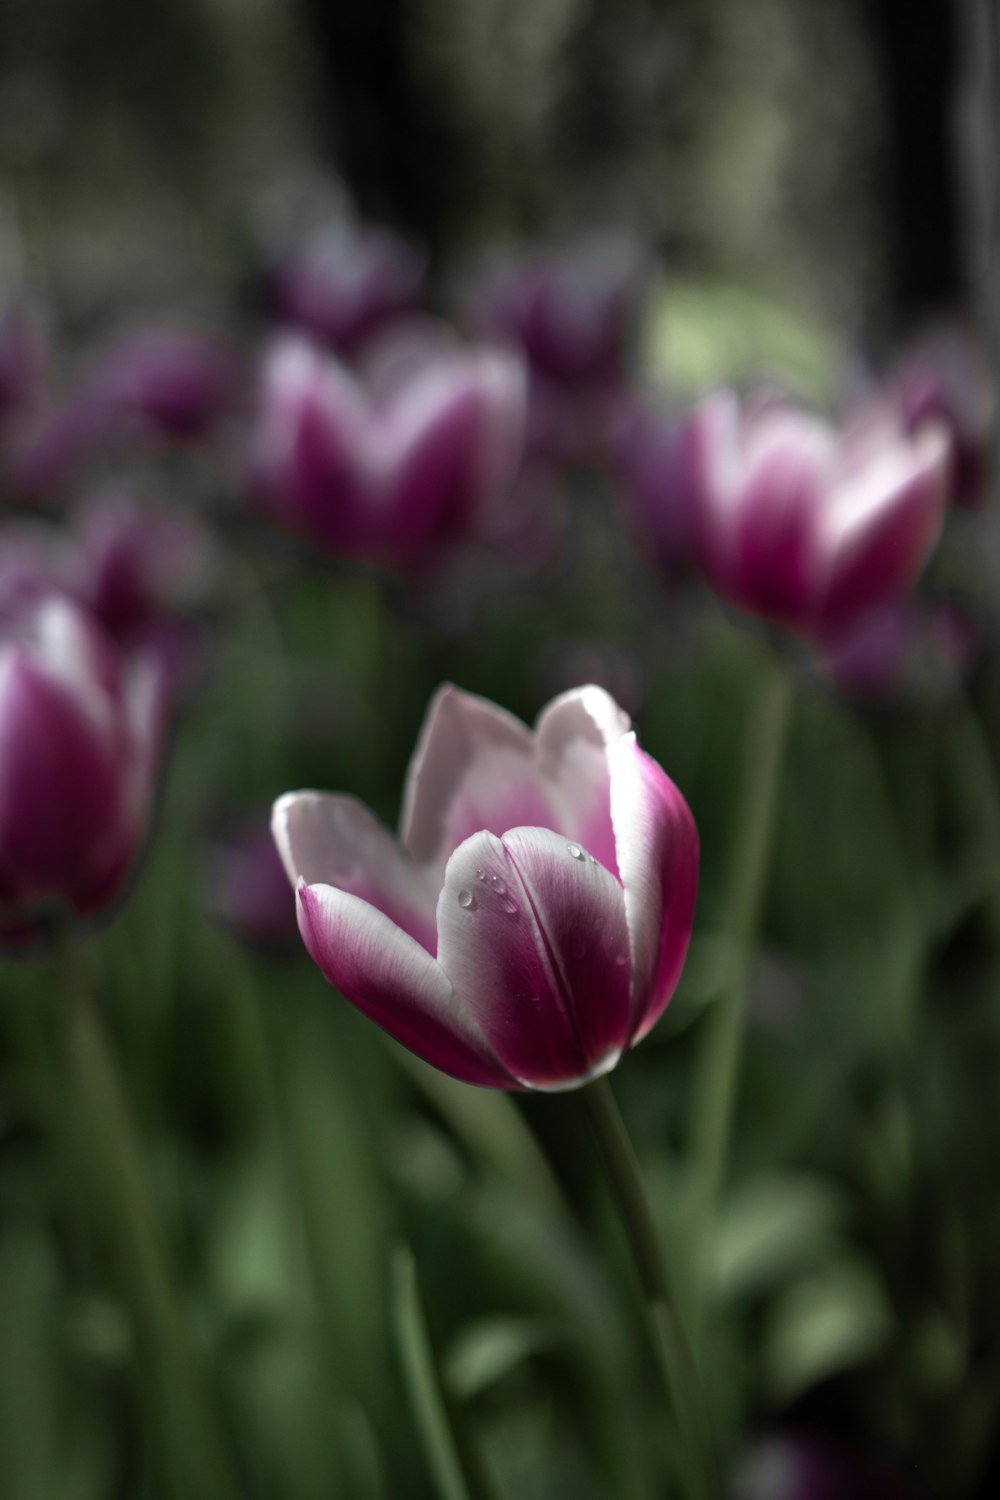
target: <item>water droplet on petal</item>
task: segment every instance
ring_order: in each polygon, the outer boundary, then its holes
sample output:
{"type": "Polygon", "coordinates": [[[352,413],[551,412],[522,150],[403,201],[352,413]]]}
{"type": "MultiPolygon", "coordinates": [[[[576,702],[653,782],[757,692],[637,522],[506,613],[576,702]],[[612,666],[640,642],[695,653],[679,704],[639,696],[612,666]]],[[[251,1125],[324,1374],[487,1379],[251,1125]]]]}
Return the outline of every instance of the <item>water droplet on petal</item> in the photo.
{"type": "Polygon", "coordinates": [[[508,915],[515,916],[518,912],[518,907],[513,901],[508,898],[502,902],[502,910],[508,915]]]}
{"type": "Polygon", "coordinates": [[[628,955],[624,953],[618,953],[615,957],[615,964],[620,967],[624,967],[628,962],[628,955]]]}
{"type": "Polygon", "coordinates": [[[585,857],[584,850],[577,844],[572,842],[567,844],[567,852],[573,859],[582,861],[585,857]]]}
{"type": "Polygon", "coordinates": [[[478,867],[476,871],[476,878],[481,882],[486,881],[486,873],[483,867],[478,867]]]}
{"type": "Polygon", "coordinates": [[[458,903],[461,908],[467,910],[471,909],[475,903],[475,898],[473,894],[470,890],[463,888],[458,893],[458,903]]]}

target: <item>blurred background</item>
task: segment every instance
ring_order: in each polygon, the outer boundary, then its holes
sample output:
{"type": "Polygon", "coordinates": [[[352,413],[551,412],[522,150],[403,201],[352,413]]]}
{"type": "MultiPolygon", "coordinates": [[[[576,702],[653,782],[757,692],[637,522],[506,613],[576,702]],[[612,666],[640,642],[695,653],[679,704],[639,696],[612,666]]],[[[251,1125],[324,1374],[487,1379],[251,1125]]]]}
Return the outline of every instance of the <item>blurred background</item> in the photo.
{"type": "MultiPolygon", "coordinates": [[[[738,1500],[994,1496],[1000,1476],[1000,1145],[995,1124],[1000,1042],[1000,845],[997,520],[988,375],[1000,346],[997,248],[1000,28],[993,1],[840,0],[246,0],[7,0],[0,13],[0,265],[2,470],[0,612],[9,636],[28,600],[69,589],[127,653],[155,642],[170,701],[157,793],[129,879],[67,946],[40,918],[0,962],[0,1489],[3,1500],[319,1500],[324,1497],[640,1500],[682,1493],[623,1243],[574,1098],[511,1097],[459,1086],[402,1051],[328,988],[297,941],[293,900],[266,833],[272,799],[303,785],[352,792],[395,827],[406,767],[431,692],[448,679],[531,721],[550,696],[585,680],[607,686],[690,802],[702,837],[702,887],[688,966],[667,1017],[614,1078],[697,1337],[719,1445],[722,1494],[738,1500]],[[912,341],[946,324],[963,342],[978,497],[952,511],[929,569],[933,622],[811,655],[707,596],[683,520],[650,536],[624,498],[668,462],[643,434],[723,383],[779,389],[836,420],[894,371],[912,341]],[[530,369],[526,453],[512,456],[487,527],[472,537],[355,543],[305,523],[285,493],[262,500],[269,349],[292,328],[369,376],[369,298],[380,330],[420,310],[391,386],[462,336],[516,344],[530,369]],[[748,740],[776,657],[794,684],[769,857],[743,975],[745,1045],[725,1185],[709,1247],[689,1232],[695,1184],[689,1149],[703,1035],[733,969],[732,906],[748,740]],[[555,369],[492,298],[490,278],[532,260],[570,268],[554,299],[567,325],[606,303],[614,378],[555,369]],[[456,1490],[437,1468],[420,1391],[440,1385],[465,1478],[456,1490]],[[104,1040],[75,1039],[65,992],[85,987],[104,1040]],[[192,356],[142,342],[150,329],[195,339],[192,356]],[[118,1081],[79,1082],[91,1042],[118,1081]]],[[[0,846],[1,925],[17,908],[0,846]]]]}

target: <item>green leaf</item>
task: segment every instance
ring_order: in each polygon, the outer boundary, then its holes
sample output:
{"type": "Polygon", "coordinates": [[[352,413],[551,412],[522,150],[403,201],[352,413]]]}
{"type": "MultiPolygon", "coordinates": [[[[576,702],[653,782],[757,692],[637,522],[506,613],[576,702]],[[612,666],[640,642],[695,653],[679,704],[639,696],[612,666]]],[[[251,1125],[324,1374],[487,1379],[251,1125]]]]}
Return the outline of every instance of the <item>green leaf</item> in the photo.
{"type": "Polygon", "coordinates": [[[724,1202],[715,1242],[711,1275],[717,1296],[732,1300],[748,1298],[762,1293],[824,1255],[845,1217],[844,1201],[834,1186],[818,1176],[790,1172],[762,1174],[742,1182],[724,1202]]]}
{"type": "Polygon", "coordinates": [[[773,1306],[765,1325],[762,1354],[764,1384],[775,1401],[788,1402],[824,1380],[868,1362],[884,1348],[892,1328],[892,1314],[884,1291],[870,1268],[858,1260],[844,1258],[802,1279],[773,1306]]]}

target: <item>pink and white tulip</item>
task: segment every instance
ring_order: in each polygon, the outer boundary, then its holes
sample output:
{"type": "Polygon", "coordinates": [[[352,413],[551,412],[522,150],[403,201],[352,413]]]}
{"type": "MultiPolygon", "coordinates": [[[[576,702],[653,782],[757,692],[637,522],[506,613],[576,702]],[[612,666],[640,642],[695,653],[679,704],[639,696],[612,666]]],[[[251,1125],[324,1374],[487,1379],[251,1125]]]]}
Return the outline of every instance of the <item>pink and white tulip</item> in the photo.
{"type": "Polygon", "coordinates": [[[121,886],[141,843],[157,769],[163,728],[163,695],[158,669],[148,661],[124,659],[96,623],[66,599],[52,597],[8,630],[0,652],[0,933],[23,938],[38,915],[64,907],[85,915],[106,906],[121,886]]]}
{"type": "Polygon", "coordinates": [[[430,706],[407,777],[400,843],[352,797],[307,791],[285,794],[275,805],[272,829],[288,875],[297,887],[299,926],[307,948],[329,981],[384,1029],[426,1061],[467,1082],[504,1089],[560,1090],[579,1086],[609,1070],[655,1023],[671,998],[683,965],[692,923],[697,881],[698,839],[692,815],[677,787],[639,746],[628,717],[600,687],[577,688],[548,703],[533,729],[489,702],[445,685],[430,706]]]}
{"type": "Polygon", "coordinates": [[[251,465],[251,483],[262,510],[283,525],[334,554],[391,565],[420,566],[437,550],[474,534],[486,513],[514,480],[523,448],[525,393],[523,368],[515,357],[492,349],[445,351],[380,392],[367,388],[347,367],[298,339],[276,343],[264,362],[251,465]]]}
{"type": "Polygon", "coordinates": [[[726,392],[709,400],[688,417],[685,438],[704,568],[712,587],[738,607],[806,633],[840,628],[866,611],[904,595],[914,583],[939,533],[948,493],[951,445],[943,427],[927,424],[911,435],[879,411],[839,432],[816,416],[777,403],[742,408],[736,395],[726,392]]]}

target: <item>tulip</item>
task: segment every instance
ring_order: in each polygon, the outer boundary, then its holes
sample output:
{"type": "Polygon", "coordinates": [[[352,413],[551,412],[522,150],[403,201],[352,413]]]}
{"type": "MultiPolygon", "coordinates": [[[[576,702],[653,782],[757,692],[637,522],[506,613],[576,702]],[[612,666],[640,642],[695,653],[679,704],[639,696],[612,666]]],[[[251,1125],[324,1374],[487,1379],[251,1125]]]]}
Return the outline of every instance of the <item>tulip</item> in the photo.
{"type": "Polygon", "coordinates": [[[339,227],[305,243],[279,263],[271,278],[271,300],[278,318],[335,351],[349,353],[391,319],[416,307],[424,279],[424,260],[405,243],[386,232],[374,230],[360,231],[339,227]]]}
{"type": "Polygon", "coordinates": [[[158,670],[146,660],[125,660],[95,622],[65,598],[51,597],[11,628],[0,652],[0,927],[18,935],[45,909],[68,908],[82,915],[102,909],[120,888],[140,845],[154,782],[162,733],[162,692],[158,670]]]}
{"type": "Polygon", "coordinates": [[[539,253],[510,261],[485,278],[474,297],[473,318],[489,335],[522,348],[533,372],[559,384],[616,384],[623,373],[631,322],[642,278],[642,261],[634,246],[622,240],[581,245],[563,255],[539,253]]]}
{"type": "Polygon", "coordinates": [[[329,981],[395,1038],[431,1064],[468,1082],[504,1089],[558,1090],[580,1086],[608,1071],[658,1020],[677,984],[690,936],[697,878],[698,839],[691,813],[677,788],[638,744],[628,717],[600,687],[583,687],[559,696],[544,709],[533,731],[498,707],[445,685],[431,703],[407,777],[400,846],[365,808],[350,797],[308,791],[286,794],[275,805],[272,827],[288,876],[297,887],[299,926],[308,951],[329,981]]]}
{"type": "Polygon", "coordinates": [[[523,370],[514,357],[492,350],[445,352],[382,391],[369,390],[346,367],[298,340],[281,340],[264,361],[250,481],[263,511],[333,554],[390,564],[419,564],[435,550],[473,534],[488,509],[512,482],[521,456],[525,402],[523,370]]]}
{"type": "Polygon", "coordinates": [[[740,608],[807,633],[841,628],[864,612],[904,595],[913,584],[938,536],[948,491],[951,449],[945,431],[938,425],[923,426],[911,436],[879,412],[838,432],[817,417],[777,403],[743,410],[735,396],[726,392],[707,401],[687,419],[685,438],[705,572],[716,591],[740,608]]]}
{"type": "Polygon", "coordinates": [[[172,441],[204,439],[224,415],[234,391],[234,370],[228,353],[216,339],[189,329],[153,326],[127,331],[96,354],[64,396],[35,412],[8,459],[8,480],[17,492],[31,497],[65,489],[91,464],[138,438],[151,437],[172,441]]]}
{"type": "Polygon", "coordinates": [[[235,372],[229,353],[217,339],[205,333],[179,327],[151,326],[132,329],[117,338],[97,357],[84,379],[82,398],[150,432],[177,439],[204,437],[224,413],[232,396],[235,372]]]}

